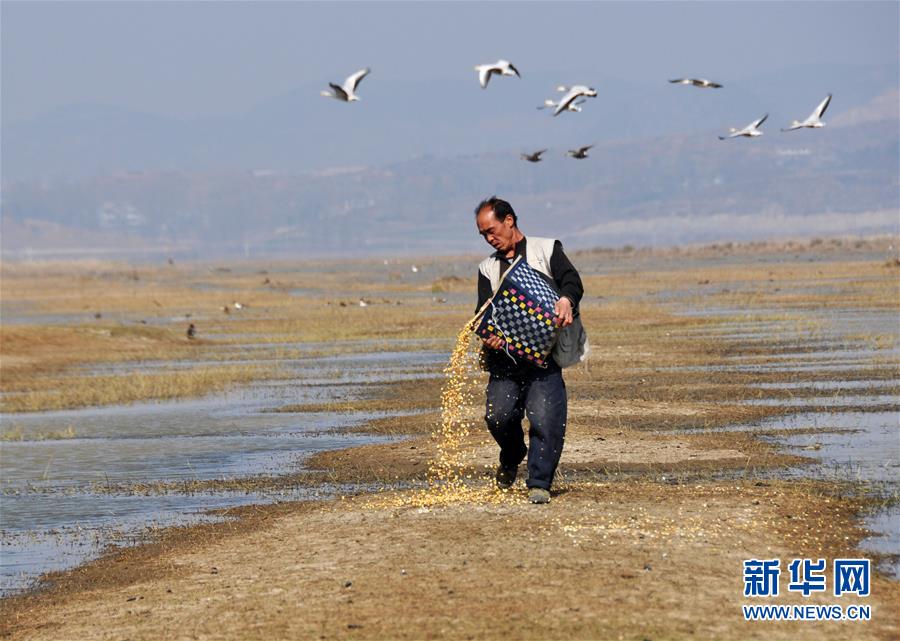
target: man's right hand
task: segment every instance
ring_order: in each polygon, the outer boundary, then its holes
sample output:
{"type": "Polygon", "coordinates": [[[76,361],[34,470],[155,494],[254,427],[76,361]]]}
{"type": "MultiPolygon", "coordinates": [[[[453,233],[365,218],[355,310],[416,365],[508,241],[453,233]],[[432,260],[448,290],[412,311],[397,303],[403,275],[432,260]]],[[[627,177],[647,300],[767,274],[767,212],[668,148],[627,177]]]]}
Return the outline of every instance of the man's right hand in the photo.
{"type": "Polygon", "coordinates": [[[501,337],[497,335],[493,334],[488,337],[482,339],[483,343],[488,347],[492,349],[499,350],[504,348],[505,343],[501,337]]]}

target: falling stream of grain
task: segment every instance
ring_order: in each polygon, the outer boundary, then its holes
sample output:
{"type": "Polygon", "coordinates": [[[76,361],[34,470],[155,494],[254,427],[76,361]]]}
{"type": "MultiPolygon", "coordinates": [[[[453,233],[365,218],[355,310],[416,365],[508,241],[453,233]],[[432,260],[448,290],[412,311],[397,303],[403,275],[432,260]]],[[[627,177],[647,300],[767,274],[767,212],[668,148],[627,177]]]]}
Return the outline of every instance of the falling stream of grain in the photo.
{"type": "Polygon", "coordinates": [[[456,503],[475,503],[502,502],[517,499],[511,492],[497,490],[493,483],[472,482],[471,464],[472,452],[468,437],[473,427],[470,409],[475,403],[476,374],[479,370],[477,353],[471,348],[473,334],[471,330],[472,321],[468,321],[458,333],[455,346],[448,363],[444,370],[445,379],[441,395],[441,421],[432,431],[432,440],[435,444],[436,454],[429,465],[427,488],[409,492],[394,492],[372,498],[372,507],[399,507],[410,506],[423,508],[456,503]]]}

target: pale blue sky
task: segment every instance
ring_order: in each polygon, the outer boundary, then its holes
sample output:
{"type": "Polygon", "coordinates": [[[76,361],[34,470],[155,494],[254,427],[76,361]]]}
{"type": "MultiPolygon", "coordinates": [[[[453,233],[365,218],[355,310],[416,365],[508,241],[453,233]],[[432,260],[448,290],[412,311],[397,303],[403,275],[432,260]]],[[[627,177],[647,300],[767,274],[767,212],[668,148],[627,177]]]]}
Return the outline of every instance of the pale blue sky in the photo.
{"type": "Polygon", "coordinates": [[[731,79],[798,64],[839,63],[897,63],[900,5],[896,2],[777,2],[499,3],[419,3],[181,2],[159,3],[127,2],[2,2],[2,6],[2,109],[6,123],[26,120],[54,108],[82,102],[107,104],[176,117],[239,113],[260,102],[305,85],[323,85],[367,64],[380,83],[403,82],[405,75],[430,72],[445,78],[474,76],[472,65],[503,57],[513,60],[523,73],[564,70],[569,73],[656,79],[685,74],[731,79]]]}

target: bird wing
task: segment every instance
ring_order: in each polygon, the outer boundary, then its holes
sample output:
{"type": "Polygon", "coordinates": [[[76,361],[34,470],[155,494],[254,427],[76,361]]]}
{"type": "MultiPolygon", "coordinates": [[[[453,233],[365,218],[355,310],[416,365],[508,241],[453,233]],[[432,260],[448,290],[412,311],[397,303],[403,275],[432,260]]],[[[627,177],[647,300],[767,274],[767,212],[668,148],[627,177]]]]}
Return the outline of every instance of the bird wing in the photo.
{"type": "Polygon", "coordinates": [[[371,69],[367,67],[356,72],[347,78],[344,84],[345,92],[349,94],[355,92],[358,85],[363,78],[370,73],[371,69]]]}
{"type": "Polygon", "coordinates": [[[678,84],[684,84],[689,82],[689,80],[687,79],[681,78],[683,79],[671,79],[667,82],[678,84]]]}
{"type": "Polygon", "coordinates": [[[833,94],[828,94],[824,100],[818,105],[813,114],[817,119],[820,119],[829,105],[833,94]]]}
{"type": "Polygon", "coordinates": [[[590,145],[579,148],[579,152],[582,153],[584,153],[591,149],[594,145],[590,145]]]}
{"type": "Polygon", "coordinates": [[[490,80],[491,74],[496,72],[496,68],[488,66],[483,66],[479,68],[479,79],[480,85],[483,89],[487,87],[490,80]]]}
{"type": "Polygon", "coordinates": [[[517,68],[511,63],[508,64],[508,65],[510,69],[514,72],[516,76],[521,78],[521,76],[517,68]]]}
{"type": "Polygon", "coordinates": [[[348,93],[343,87],[338,85],[334,83],[328,83],[334,92],[334,97],[341,100],[347,101],[348,97],[348,93]]]}
{"type": "Polygon", "coordinates": [[[577,88],[573,88],[559,100],[559,101],[553,115],[556,116],[560,113],[568,108],[569,106],[580,94],[577,88]]]}
{"type": "Polygon", "coordinates": [[[765,114],[764,116],[757,120],[752,123],[748,129],[750,128],[755,129],[759,127],[766,120],[769,114],[765,114]]]}

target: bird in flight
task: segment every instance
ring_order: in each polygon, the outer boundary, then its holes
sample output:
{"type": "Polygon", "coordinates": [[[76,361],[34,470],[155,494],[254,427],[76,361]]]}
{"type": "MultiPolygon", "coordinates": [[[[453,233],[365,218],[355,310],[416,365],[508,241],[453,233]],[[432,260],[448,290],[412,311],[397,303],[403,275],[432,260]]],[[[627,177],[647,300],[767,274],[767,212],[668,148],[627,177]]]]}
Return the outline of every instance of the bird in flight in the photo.
{"type": "Polygon", "coordinates": [[[588,157],[587,151],[591,149],[595,145],[588,145],[572,150],[567,150],[566,155],[576,159],[584,159],[588,157]]]}
{"type": "MultiPolygon", "coordinates": [[[[578,100],[570,104],[567,108],[568,111],[577,112],[582,112],[580,105],[587,101],[583,98],[580,100],[578,100]]],[[[537,107],[538,110],[541,110],[550,107],[554,108],[558,106],[558,102],[554,101],[550,99],[545,100],[543,105],[537,107]]]]}
{"type": "Polygon", "coordinates": [[[793,120],[791,126],[781,131],[791,131],[803,128],[819,128],[824,127],[826,123],[820,119],[829,105],[833,94],[828,94],[810,115],[803,121],[793,120]]]}
{"type": "Polygon", "coordinates": [[[541,157],[548,149],[543,149],[530,154],[526,153],[521,154],[521,158],[530,162],[534,163],[542,161],[541,157]]]}
{"type": "Polygon", "coordinates": [[[765,114],[764,116],[746,126],[742,129],[731,128],[729,136],[719,136],[720,141],[728,138],[745,137],[757,137],[764,134],[758,129],[767,118],[769,114],[765,114]]]}
{"type": "Polygon", "coordinates": [[[478,73],[479,82],[482,89],[488,88],[487,87],[492,75],[496,74],[506,76],[512,76],[521,77],[519,72],[511,62],[501,59],[494,63],[488,64],[476,65],[474,68],[478,73]]]}
{"type": "Polygon", "coordinates": [[[579,98],[584,97],[597,97],[597,91],[584,85],[576,85],[571,87],[558,86],[557,91],[565,93],[556,105],[553,115],[554,117],[567,110],[579,98]]]}
{"type": "Polygon", "coordinates": [[[722,88],[724,85],[705,79],[682,78],[680,79],[672,79],[668,82],[675,84],[690,85],[701,88],[722,88]]]}
{"type": "Polygon", "coordinates": [[[361,80],[370,73],[370,68],[367,67],[358,71],[351,75],[344,81],[343,85],[338,85],[334,83],[329,83],[330,91],[324,91],[320,92],[322,96],[329,97],[346,102],[351,102],[360,100],[355,92],[361,80]]]}

